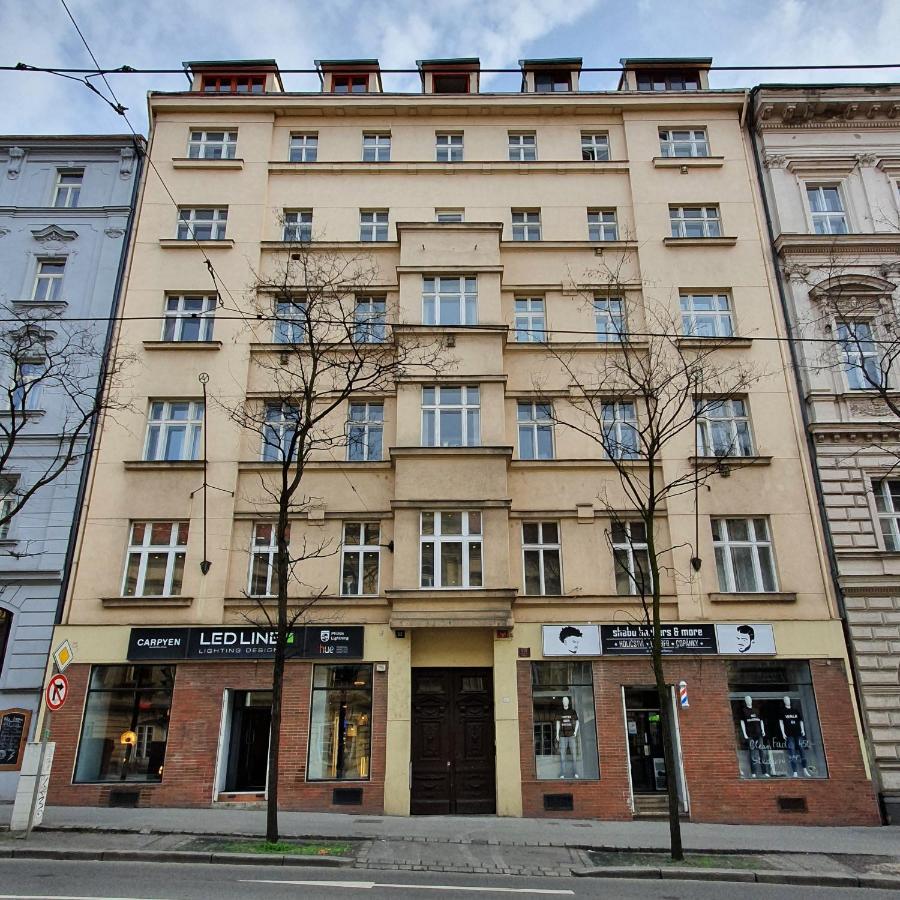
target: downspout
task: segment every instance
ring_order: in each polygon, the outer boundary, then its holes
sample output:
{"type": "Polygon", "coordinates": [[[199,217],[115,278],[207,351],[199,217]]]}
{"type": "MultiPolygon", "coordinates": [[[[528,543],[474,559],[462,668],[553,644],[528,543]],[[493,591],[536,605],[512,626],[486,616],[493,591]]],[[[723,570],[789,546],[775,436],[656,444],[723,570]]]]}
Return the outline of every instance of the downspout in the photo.
{"type": "Polygon", "coordinates": [[[761,150],[756,130],[756,110],[755,101],[760,86],[756,86],[750,92],[749,113],[747,123],[754,150],[754,161],[768,234],[777,287],[783,314],[789,329],[788,344],[792,366],[800,395],[800,409],[807,447],[810,458],[818,511],[826,537],[826,549],[831,577],[835,592],[840,620],[851,669],[851,683],[859,714],[869,758],[869,767],[876,790],[879,809],[883,824],[888,824],[883,802],[879,773],[875,763],[868,723],[859,680],[859,669],[846,612],[844,595],[839,575],[839,568],[826,508],[808,409],[803,393],[803,386],[799,379],[800,366],[796,344],[792,334],[794,321],[788,301],[784,280],[775,244],[774,227],[761,164],[761,150]]]}
{"type": "Polygon", "coordinates": [[[113,290],[114,302],[110,310],[96,392],[97,413],[92,420],[87,436],[76,498],[74,515],[71,526],[63,568],[62,578],[55,617],[55,624],[60,625],[71,578],[72,568],[90,472],[90,466],[101,418],[99,407],[105,391],[109,357],[116,325],[123,298],[123,290],[132,234],[137,210],[137,200],[142,180],[144,151],[139,140],[132,138],[135,152],[135,167],[129,212],[113,290]]]}

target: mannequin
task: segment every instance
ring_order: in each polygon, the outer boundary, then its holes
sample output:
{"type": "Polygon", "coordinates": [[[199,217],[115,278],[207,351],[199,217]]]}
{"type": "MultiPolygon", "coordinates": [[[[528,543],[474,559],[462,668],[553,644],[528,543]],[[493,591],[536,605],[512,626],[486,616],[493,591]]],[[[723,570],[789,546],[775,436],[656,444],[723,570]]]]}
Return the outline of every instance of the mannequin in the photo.
{"type": "Polygon", "coordinates": [[[793,708],[791,698],[785,695],[779,719],[780,730],[785,741],[789,763],[794,777],[799,777],[798,768],[802,768],[803,776],[810,777],[810,773],[802,744],[806,738],[805,725],[799,710],[793,708]]]}
{"type": "Polygon", "coordinates": [[[579,778],[577,771],[577,761],[576,740],[580,725],[577,713],[571,704],[568,696],[563,696],[562,701],[562,706],[557,715],[555,726],[555,736],[559,748],[560,768],[560,779],[566,778],[565,767],[567,754],[571,752],[573,774],[575,779],[579,778]]]}
{"type": "Polygon", "coordinates": [[[741,710],[741,717],[740,726],[744,739],[748,745],[751,771],[751,777],[755,778],[762,773],[766,777],[770,777],[765,751],[765,741],[766,733],[764,723],[753,707],[752,697],[748,695],[744,697],[744,706],[741,710]]]}

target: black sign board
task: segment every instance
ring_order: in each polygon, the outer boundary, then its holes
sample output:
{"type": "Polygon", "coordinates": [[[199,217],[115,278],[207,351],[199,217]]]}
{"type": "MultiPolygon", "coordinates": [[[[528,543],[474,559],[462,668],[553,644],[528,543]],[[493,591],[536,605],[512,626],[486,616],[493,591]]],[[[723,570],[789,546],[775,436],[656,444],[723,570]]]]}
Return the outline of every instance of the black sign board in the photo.
{"type": "MultiPolygon", "coordinates": [[[[662,650],[663,654],[673,655],[682,654],[717,654],[717,646],[715,625],[710,623],[699,624],[677,623],[678,624],[661,624],[662,650]]],[[[648,626],[633,624],[600,625],[602,655],[649,655],[651,651],[652,629],[648,626]]]]}
{"type": "Polygon", "coordinates": [[[31,710],[17,708],[0,711],[0,769],[5,771],[19,769],[21,765],[21,760],[24,743],[27,739],[31,715],[31,710]]]}
{"type": "MultiPolygon", "coordinates": [[[[217,627],[165,628],[132,628],[129,639],[128,659],[132,661],[218,660],[227,659],[237,660],[270,659],[274,657],[277,634],[274,629],[222,626],[217,627]]],[[[321,625],[288,629],[286,659],[358,659],[363,657],[364,626],[348,626],[340,627],[321,625]]]]}

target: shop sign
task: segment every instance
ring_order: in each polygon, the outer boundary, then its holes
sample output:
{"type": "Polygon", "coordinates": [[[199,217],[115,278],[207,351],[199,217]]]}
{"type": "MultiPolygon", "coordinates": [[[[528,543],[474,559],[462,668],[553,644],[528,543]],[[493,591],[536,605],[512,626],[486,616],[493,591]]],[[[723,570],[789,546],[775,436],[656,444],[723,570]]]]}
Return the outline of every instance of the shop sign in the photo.
{"type": "MultiPolygon", "coordinates": [[[[192,627],[188,628],[133,628],[130,633],[127,657],[129,661],[219,660],[270,659],[274,657],[277,634],[276,630],[248,627],[192,627]]],[[[364,626],[338,627],[323,625],[291,628],[287,633],[286,659],[354,659],[363,657],[364,626]]]]}
{"type": "Polygon", "coordinates": [[[773,625],[757,623],[750,624],[742,623],[716,624],[717,643],[720,654],[730,654],[746,656],[753,655],[775,655],[776,651],[773,625]]]}
{"type": "MultiPolygon", "coordinates": [[[[715,654],[717,650],[715,626],[711,624],[676,623],[678,624],[661,624],[661,641],[663,654],[715,654]]],[[[646,625],[601,625],[601,645],[603,655],[647,655],[651,652],[652,642],[652,629],[646,625]]]]}

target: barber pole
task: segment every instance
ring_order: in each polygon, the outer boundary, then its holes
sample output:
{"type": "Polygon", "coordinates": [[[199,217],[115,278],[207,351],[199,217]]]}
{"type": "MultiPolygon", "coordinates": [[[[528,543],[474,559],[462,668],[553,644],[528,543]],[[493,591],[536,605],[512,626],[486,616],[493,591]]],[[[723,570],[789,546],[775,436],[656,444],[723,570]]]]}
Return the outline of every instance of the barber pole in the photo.
{"type": "Polygon", "coordinates": [[[689,708],[689,703],[687,689],[687,683],[683,680],[679,682],[679,699],[681,708],[689,708]]]}

